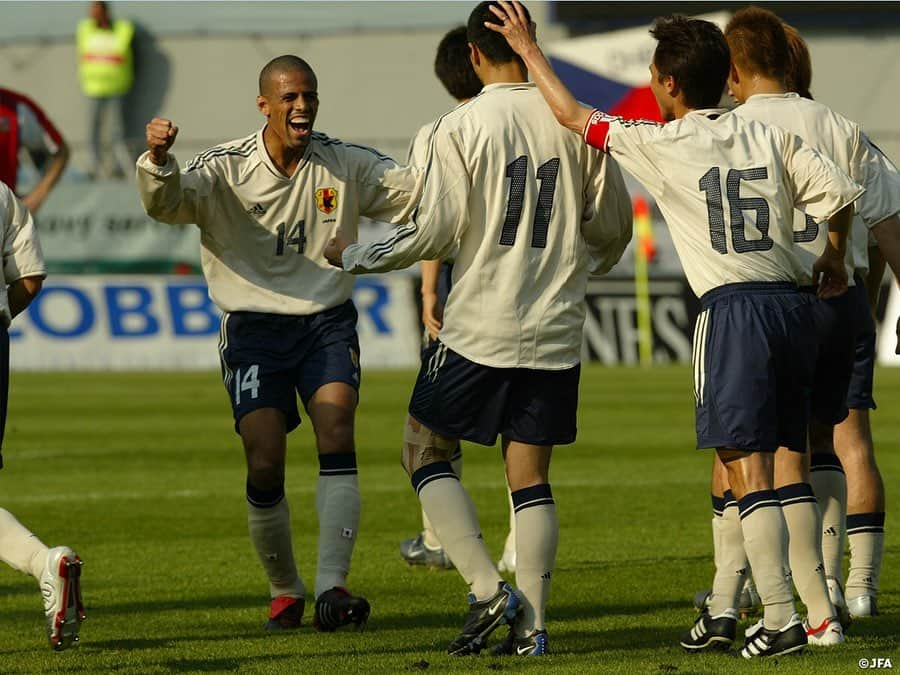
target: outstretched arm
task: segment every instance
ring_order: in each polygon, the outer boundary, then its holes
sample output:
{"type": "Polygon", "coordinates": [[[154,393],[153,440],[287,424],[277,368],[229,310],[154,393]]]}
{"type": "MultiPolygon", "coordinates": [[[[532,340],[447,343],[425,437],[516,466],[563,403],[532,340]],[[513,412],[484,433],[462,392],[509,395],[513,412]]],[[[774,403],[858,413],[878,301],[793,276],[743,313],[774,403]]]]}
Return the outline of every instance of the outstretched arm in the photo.
{"type": "Polygon", "coordinates": [[[577,133],[582,134],[593,109],[579,103],[555,73],[534,39],[532,27],[526,19],[522,6],[515,0],[496,0],[499,7],[493,5],[489,8],[502,22],[502,26],[492,22],[485,22],[484,26],[504,36],[512,49],[522,58],[529,72],[560,124],[577,133]]]}

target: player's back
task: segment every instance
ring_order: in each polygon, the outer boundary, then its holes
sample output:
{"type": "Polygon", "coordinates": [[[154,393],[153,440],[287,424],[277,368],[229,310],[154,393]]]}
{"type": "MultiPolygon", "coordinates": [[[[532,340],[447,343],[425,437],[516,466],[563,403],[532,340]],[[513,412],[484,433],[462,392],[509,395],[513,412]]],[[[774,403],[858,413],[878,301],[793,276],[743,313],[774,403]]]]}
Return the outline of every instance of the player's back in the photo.
{"type": "Polygon", "coordinates": [[[697,110],[669,124],[632,123],[615,119],[592,118],[587,130],[589,142],[602,143],[654,196],[668,224],[690,285],[699,297],[715,287],[731,283],[781,281],[797,283],[802,275],[800,264],[792,252],[793,208],[802,207],[823,221],[858,194],[854,186],[832,163],[801,142],[799,138],[780,129],[718,110],[697,110]]]}
{"type": "MultiPolygon", "coordinates": [[[[806,143],[829,158],[843,171],[858,181],[862,182],[859,165],[862,139],[859,126],[819,102],[803,98],[795,93],[778,94],[760,94],[749,97],[746,102],[734,110],[735,115],[773,125],[797,135],[806,143]]],[[[805,276],[800,283],[811,283],[811,265],[824,249],[827,237],[827,227],[821,226],[802,212],[794,211],[794,237],[805,276]]],[[[848,247],[848,271],[852,284],[853,272],[853,247],[848,247]]],[[[866,234],[860,224],[853,227],[855,234],[866,234]]]]}
{"type": "MultiPolygon", "coordinates": [[[[623,198],[624,184],[615,164],[582,143],[580,138],[559,126],[533,83],[490,84],[475,99],[447,114],[437,125],[431,152],[456,156],[467,175],[466,226],[462,234],[440,338],[448,346],[469,359],[488,366],[557,369],[570,367],[579,362],[589,253],[582,229],[603,218],[595,204],[604,190],[610,191],[609,202],[623,198]]],[[[631,234],[614,244],[616,261],[631,234]]]]}

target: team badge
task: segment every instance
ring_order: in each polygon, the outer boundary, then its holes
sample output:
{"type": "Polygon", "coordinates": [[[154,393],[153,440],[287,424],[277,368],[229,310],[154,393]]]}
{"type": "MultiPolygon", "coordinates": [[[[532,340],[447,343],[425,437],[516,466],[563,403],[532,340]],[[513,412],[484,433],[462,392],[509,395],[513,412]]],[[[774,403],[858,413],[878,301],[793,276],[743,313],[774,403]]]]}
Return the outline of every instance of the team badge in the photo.
{"type": "Polygon", "coordinates": [[[338,194],[336,189],[332,187],[321,188],[316,191],[316,203],[318,209],[327,215],[335,211],[337,207],[338,194]]]}

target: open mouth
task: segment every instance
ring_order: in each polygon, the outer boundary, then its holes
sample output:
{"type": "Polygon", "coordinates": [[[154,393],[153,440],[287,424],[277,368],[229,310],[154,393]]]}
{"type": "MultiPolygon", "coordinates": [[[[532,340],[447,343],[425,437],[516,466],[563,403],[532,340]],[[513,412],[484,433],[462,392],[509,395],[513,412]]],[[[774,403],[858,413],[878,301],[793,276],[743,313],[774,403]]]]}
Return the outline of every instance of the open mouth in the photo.
{"type": "Polygon", "coordinates": [[[310,132],[311,126],[309,122],[302,122],[290,121],[289,126],[294,133],[299,136],[307,136],[310,132]]]}

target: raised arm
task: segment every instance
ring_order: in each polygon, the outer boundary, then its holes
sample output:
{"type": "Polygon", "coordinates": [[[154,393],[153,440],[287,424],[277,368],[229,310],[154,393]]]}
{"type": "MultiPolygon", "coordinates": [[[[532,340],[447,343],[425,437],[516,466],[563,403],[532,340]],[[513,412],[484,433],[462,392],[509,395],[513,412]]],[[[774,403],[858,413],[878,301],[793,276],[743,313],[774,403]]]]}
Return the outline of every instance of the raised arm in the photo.
{"type": "Polygon", "coordinates": [[[497,0],[497,6],[493,5],[489,8],[502,22],[502,26],[491,22],[485,22],[485,27],[503,35],[511,47],[523,60],[532,78],[550,107],[559,123],[565,127],[577,133],[582,134],[593,109],[579,103],[557,76],[543,53],[536,43],[533,32],[533,26],[528,23],[521,5],[516,1],[497,0]]]}
{"type": "Polygon", "coordinates": [[[146,213],[158,221],[171,224],[196,224],[201,227],[200,214],[216,183],[216,176],[207,161],[197,161],[182,174],[174,157],[169,151],[177,137],[178,129],[169,119],[153,118],[146,126],[147,151],[138,158],[136,165],[136,186],[146,213]]]}

